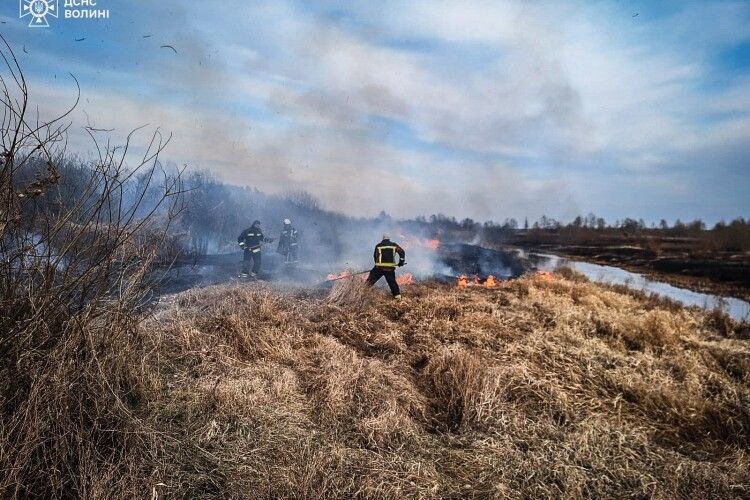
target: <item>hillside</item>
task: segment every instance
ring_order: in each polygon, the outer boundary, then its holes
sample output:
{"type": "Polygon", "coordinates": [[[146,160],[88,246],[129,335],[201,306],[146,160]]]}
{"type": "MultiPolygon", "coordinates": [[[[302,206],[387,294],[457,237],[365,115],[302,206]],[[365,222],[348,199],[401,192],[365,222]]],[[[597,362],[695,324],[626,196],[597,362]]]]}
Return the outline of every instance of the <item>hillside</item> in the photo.
{"type": "Polygon", "coordinates": [[[584,282],[569,274],[528,276],[492,290],[431,284],[409,286],[406,300],[397,304],[376,290],[366,295],[352,282],[331,296],[261,287],[219,286],[180,294],[144,324],[143,382],[147,382],[150,399],[143,407],[154,427],[175,441],[162,452],[163,469],[154,474],[155,494],[168,496],[273,498],[516,497],[746,497],[750,492],[750,347],[721,315],[699,313],[629,293],[584,282]]]}

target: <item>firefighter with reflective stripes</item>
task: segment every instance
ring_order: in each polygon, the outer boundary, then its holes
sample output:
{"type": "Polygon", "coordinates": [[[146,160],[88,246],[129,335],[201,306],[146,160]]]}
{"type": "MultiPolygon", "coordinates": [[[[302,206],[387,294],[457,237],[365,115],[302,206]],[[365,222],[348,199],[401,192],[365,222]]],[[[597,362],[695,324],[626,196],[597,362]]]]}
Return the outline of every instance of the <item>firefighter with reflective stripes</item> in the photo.
{"type": "Polygon", "coordinates": [[[369,274],[367,281],[368,286],[372,286],[382,277],[384,276],[394,298],[399,299],[401,298],[399,286],[396,280],[395,268],[405,265],[405,250],[397,244],[391,241],[388,234],[383,234],[383,238],[381,242],[376,245],[374,252],[375,265],[369,274]]]}
{"type": "Polygon", "coordinates": [[[284,256],[284,263],[290,266],[298,262],[297,256],[298,242],[298,231],[293,227],[290,219],[284,219],[282,231],[279,240],[277,251],[284,256]]]}
{"type": "Polygon", "coordinates": [[[242,277],[256,277],[261,268],[261,247],[264,242],[271,242],[275,240],[265,237],[263,234],[260,221],[255,220],[250,228],[244,230],[238,238],[238,244],[244,251],[243,260],[242,277]],[[252,272],[249,271],[249,263],[251,259],[253,262],[252,272]]]}

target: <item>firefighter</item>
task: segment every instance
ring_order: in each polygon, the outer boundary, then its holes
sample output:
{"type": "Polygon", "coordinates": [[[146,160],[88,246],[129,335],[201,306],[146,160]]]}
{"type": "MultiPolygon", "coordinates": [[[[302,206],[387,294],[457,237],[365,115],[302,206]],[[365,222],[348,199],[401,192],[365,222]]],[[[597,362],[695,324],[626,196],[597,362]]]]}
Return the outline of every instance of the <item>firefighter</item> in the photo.
{"type": "Polygon", "coordinates": [[[298,236],[298,232],[292,225],[291,220],[287,218],[283,222],[283,226],[279,240],[277,251],[284,256],[284,263],[291,266],[297,263],[298,236]]]}
{"type": "Polygon", "coordinates": [[[383,240],[375,246],[374,255],[375,264],[368,277],[367,282],[368,286],[373,286],[381,277],[385,277],[387,283],[394,298],[399,300],[401,296],[395,273],[395,268],[405,265],[405,251],[398,244],[391,241],[388,234],[383,234],[383,240]]]}
{"type": "Polygon", "coordinates": [[[261,247],[264,242],[271,242],[275,240],[264,237],[261,227],[261,221],[255,220],[250,228],[246,229],[239,235],[238,240],[239,246],[244,250],[243,261],[243,265],[241,277],[248,277],[248,275],[255,278],[260,271],[261,263],[261,247]],[[249,272],[249,263],[251,259],[253,262],[252,272],[249,272]]]}

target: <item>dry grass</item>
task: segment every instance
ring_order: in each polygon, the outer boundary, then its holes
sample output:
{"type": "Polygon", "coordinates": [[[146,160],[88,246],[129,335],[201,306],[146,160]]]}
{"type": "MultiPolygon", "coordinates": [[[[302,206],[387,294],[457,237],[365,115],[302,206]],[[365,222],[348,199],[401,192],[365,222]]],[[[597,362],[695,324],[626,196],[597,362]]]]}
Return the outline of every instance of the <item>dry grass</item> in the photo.
{"type": "Polygon", "coordinates": [[[87,328],[59,349],[87,349],[88,356],[55,355],[50,358],[87,360],[84,364],[57,367],[55,380],[39,380],[37,386],[61,391],[44,405],[39,397],[17,419],[0,427],[7,440],[34,443],[12,456],[0,449],[0,463],[16,467],[3,470],[2,496],[201,498],[696,498],[747,498],[750,494],[750,345],[732,334],[738,327],[713,314],[683,309],[664,301],[558,274],[525,277],[491,290],[423,284],[406,287],[404,301],[394,301],[384,292],[349,283],[328,293],[275,288],[265,285],[216,286],[175,295],[136,325],[115,314],[86,322],[87,328]],[[34,473],[27,464],[44,464],[45,475],[34,473]],[[77,385],[62,388],[61,383],[77,379],[77,385]]]}
{"type": "Polygon", "coordinates": [[[328,294],[328,302],[332,304],[345,305],[353,307],[361,307],[366,301],[368,288],[366,285],[364,275],[353,275],[349,277],[332,282],[331,290],[328,294]]]}
{"type": "Polygon", "coordinates": [[[362,290],[348,283],[355,300],[339,289],[329,296],[262,287],[222,286],[182,293],[142,326],[146,343],[140,371],[153,392],[142,411],[167,442],[155,473],[142,488],[168,497],[307,498],[482,498],[565,497],[746,498],[750,493],[750,345],[730,337],[710,315],[559,275],[553,279],[528,277],[493,290],[478,289],[458,290],[434,283],[408,287],[406,300],[398,304],[376,290],[362,290]]]}

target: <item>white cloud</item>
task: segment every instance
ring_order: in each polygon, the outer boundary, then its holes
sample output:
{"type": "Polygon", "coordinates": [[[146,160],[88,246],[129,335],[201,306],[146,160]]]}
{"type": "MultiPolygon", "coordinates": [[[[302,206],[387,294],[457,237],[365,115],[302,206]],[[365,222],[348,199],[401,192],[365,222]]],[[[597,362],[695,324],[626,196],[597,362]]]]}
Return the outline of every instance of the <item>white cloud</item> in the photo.
{"type": "MultiPolygon", "coordinates": [[[[607,201],[574,185],[585,173],[595,185],[605,185],[608,173],[661,176],[654,184],[670,196],[686,195],[688,183],[676,191],[667,185],[697,166],[685,161],[685,154],[748,144],[750,104],[746,75],[710,92],[703,85],[712,75],[712,50],[748,38],[741,24],[748,13],[736,4],[684,6],[678,14],[654,21],[644,12],[636,19],[620,4],[592,4],[588,2],[411,2],[335,4],[349,14],[337,21],[319,12],[316,7],[284,2],[228,3],[220,12],[206,4],[175,4],[186,26],[166,25],[161,37],[174,40],[179,56],[166,52],[134,52],[139,65],[122,76],[126,84],[99,89],[84,80],[85,110],[98,127],[124,131],[146,122],[176,132],[169,157],[214,170],[228,180],[274,191],[303,187],[319,196],[329,207],[361,215],[385,210],[404,215],[437,211],[487,218],[547,213],[558,217],[578,209],[618,210],[616,196],[607,201]],[[415,137],[391,137],[382,119],[394,120],[415,137]],[[606,169],[591,168],[597,161],[607,161],[606,169]],[[700,30],[700,37],[689,38],[691,30],[700,30]]],[[[54,107],[63,92],[45,82],[41,101],[54,107]]],[[[98,62],[70,61],[84,75],[99,71],[98,62]]],[[[51,64],[57,55],[52,47],[39,60],[51,64]]],[[[118,74],[108,69],[101,78],[111,83],[118,74]]]]}

